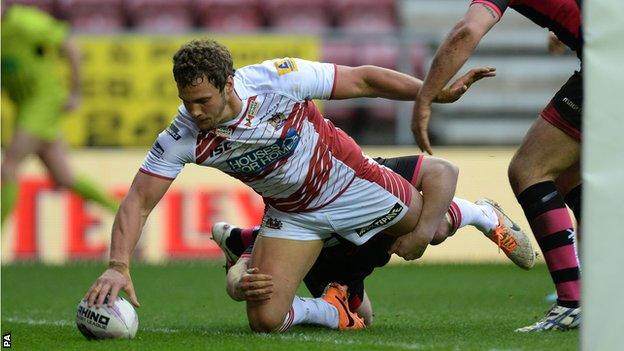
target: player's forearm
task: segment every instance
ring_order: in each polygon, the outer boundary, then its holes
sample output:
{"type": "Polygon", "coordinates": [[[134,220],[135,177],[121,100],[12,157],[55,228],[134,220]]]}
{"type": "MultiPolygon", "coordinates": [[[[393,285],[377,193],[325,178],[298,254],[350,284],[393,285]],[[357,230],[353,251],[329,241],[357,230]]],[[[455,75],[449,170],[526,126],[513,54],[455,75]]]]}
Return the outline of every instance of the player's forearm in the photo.
{"type": "Polygon", "coordinates": [[[422,182],[423,206],[420,219],[417,225],[417,231],[423,233],[429,233],[433,236],[439,224],[447,211],[455,193],[459,170],[458,172],[457,167],[446,161],[430,158],[427,167],[427,173],[423,174],[422,182]]]}
{"type": "Polygon", "coordinates": [[[140,237],[143,226],[149,213],[149,210],[144,209],[140,201],[136,197],[128,196],[123,201],[116,215],[113,226],[112,232],[110,258],[111,261],[120,262],[129,266],[132,254],[140,237]]]}
{"type": "Polygon", "coordinates": [[[419,102],[424,103],[432,103],[441,91],[455,74],[458,72],[468,59],[479,42],[482,36],[479,32],[475,30],[470,26],[460,22],[449,34],[437,51],[433,60],[429,71],[425,79],[422,87],[418,95],[419,102]]]}
{"type": "Polygon", "coordinates": [[[366,85],[365,89],[368,97],[378,97],[390,99],[407,101],[412,100],[417,96],[423,84],[421,80],[405,74],[392,70],[375,66],[363,66],[362,69],[366,69],[363,80],[366,85]]]}

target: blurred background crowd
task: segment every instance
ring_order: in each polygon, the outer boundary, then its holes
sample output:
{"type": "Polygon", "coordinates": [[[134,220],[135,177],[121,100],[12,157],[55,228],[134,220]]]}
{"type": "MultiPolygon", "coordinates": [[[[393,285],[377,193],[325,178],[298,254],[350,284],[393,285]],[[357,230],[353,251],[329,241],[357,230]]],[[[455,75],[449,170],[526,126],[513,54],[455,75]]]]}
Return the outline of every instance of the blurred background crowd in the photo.
{"type": "MultiPolygon", "coordinates": [[[[466,10],[470,1],[462,0],[7,0],[4,5],[20,4],[35,6],[70,24],[82,51],[82,83],[83,105],[65,119],[65,126],[68,142],[74,146],[145,146],[170,121],[177,104],[170,68],[171,55],[180,44],[191,37],[204,36],[216,37],[232,49],[237,67],[280,56],[294,56],[346,65],[372,64],[395,69],[422,78],[440,41],[466,10]]],[[[553,56],[548,50],[548,33],[513,11],[508,11],[501,24],[489,33],[465,68],[480,65],[497,66],[498,77],[478,83],[459,103],[436,107],[431,132],[433,143],[439,145],[517,145],[530,124],[579,62],[570,52],[553,56]]],[[[324,105],[326,115],[363,145],[413,144],[409,126],[412,104],[363,99],[359,100],[329,102],[324,105]]],[[[3,145],[10,131],[10,109],[3,108],[3,145]]]]}

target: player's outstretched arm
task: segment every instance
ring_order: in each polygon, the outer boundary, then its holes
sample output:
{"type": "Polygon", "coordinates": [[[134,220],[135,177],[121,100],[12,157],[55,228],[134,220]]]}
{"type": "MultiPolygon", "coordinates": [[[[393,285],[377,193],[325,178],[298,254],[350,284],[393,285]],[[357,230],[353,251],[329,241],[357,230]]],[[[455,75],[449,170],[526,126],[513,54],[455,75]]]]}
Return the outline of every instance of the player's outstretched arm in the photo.
{"type": "Polygon", "coordinates": [[[89,305],[101,306],[109,292],[108,305],[113,306],[120,289],[125,291],[133,305],[138,307],[139,303],[135,293],[129,270],[131,256],[140,237],[143,226],[149,214],[166,192],[173,180],[164,179],[138,172],[126,196],[121,204],[114,221],[112,232],[109,268],[96,280],[85,295],[89,305]]]}
{"type": "Polygon", "coordinates": [[[260,274],[258,268],[248,268],[252,257],[248,256],[243,256],[228,270],[226,291],[231,298],[236,301],[260,301],[270,299],[273,292],[273,283],[271,275],[264,274],[260,274]]]}
{"type": "Polygon", "coordinates": [[[416,142],[422,150],[432,153],[428,136],[428,125],[431,113],[431,105],[441,91],[449,81],[459,70],[467,60],[482,38],[499,20],[499,14],[488,5],[481,3],[476,3],[470,6],[466,14],[455,26],[438,49],[436,53],[422,87],[417,96],[412,119],[412,129],[416,142]]]}
{"type": "MultiPolygon", "coordinates": [[[[362,97],[380,97],[395,100],[402,100],[406,101],[413,100],[420,90],[422,85],[422,81],[411,76],[392,70],[375,66],[368,65],[356,67],[337,66],[336,77],[336,85],[332,99],[344,99],[362,97]]],[[[489,67],[473,68],[450,85],[440,91],[434,99],[435,103],[450,103],[458,100],[468,89],[472,84],[481,79],[495,76],[495,68],[489,67]]]]}

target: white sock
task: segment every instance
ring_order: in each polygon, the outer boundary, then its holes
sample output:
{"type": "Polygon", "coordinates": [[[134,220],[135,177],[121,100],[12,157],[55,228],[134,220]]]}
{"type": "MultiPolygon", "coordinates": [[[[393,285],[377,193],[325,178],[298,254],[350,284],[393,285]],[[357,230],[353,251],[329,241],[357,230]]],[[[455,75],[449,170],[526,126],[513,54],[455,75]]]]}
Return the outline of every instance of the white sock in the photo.
{"type": "Polygon", "coordinates": [[[303,298],[296,295],[290,310],[285,319],[284,323],[280,329],[280,331],[285,331],[293,325],[304,324],[311,324],[325,326],[334,329],[338,329],[339,318],[337,309],[332,305],[321,298],[303,298]]]}
{"type": "Polygon", "coordinates": [[[453,226],[454,231],[465,226],[470,225],[474,226],[482,232],[487,233],[494,229],[498,224],[498,217],[494,210],[489,206],[482,206],[460,198],[454,197],[449,210],[450,217],[456,222],[453,226]]]}

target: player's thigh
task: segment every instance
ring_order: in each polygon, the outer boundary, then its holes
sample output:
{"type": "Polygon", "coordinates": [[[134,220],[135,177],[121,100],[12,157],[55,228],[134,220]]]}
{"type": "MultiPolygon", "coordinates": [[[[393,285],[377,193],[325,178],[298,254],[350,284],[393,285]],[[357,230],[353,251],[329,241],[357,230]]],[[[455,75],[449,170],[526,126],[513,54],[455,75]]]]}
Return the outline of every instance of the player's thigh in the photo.
{"type": "Polygon", "coordinates": [[[3,179],[6,177],[12,178],[17,170],[16,169],[27,156],[35,152],[40,148],[42,143],[40,139],[29,133],[18,128],[16,129],[12,138],[3,156],[2,163],[2,175],[3,179]]]}
{"type": "Polygon", "coordinates": [[[511,161],[509,169],[509,176],[512,187],[515,193],[518,194],[531,185],[535,184],[542,181],[554,180],[563,172],[578,162],[580,155],[580,144],[570,136],[548,122],[542,118],[538,118],[532,125],[519,148],[511,161]]]}
{"type": "Polygon", "coordinates": [[[73,182],[73,174],[68,159],[67,150],[63,141],[59,137],[56,140],[45,142],[44,147],[39,150],[38,155],[48,170],[57,185],[65,187],[69,187],[73,182]]]}
{"type": "Polygon", "coordinates": [[[253,251],[250,267],[257,267],[261,273],[271,275],[273,279],[273,294],[270,300],[258,302],[247,302],[247,312],[250,325],[255,331],[272,331],[280,327],[291,306],[297,289],[306,274],[316,259],[323,245],[322,240],[314,240],[304,241],[276,238],[259,235],[256,240],[253,251]]]}

